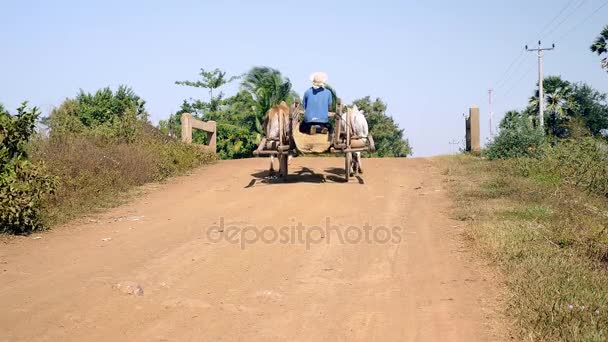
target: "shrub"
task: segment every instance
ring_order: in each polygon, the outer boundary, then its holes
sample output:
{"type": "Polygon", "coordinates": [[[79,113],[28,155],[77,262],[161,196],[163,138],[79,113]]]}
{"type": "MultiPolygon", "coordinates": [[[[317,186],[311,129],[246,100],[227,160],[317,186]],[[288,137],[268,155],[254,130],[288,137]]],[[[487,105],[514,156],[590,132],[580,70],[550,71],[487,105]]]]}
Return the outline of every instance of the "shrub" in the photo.
{"type": "Polygon", "coordinates": [[[78,114],[78,118],[86,127],[94,127],[114,120],[117,118],[121,118],[129,112],[133,112],[135,117],[143,121],[147,120],[148,115],[145,109],[145,102],[138,96],[134,92],[131,88],[124,86],[120,86],[115,93],[108,87],[98,90],[95,94],[85,93],[82,89],[75,99],[79,107],[78,114]]]}
{"type": "Polygon", "coordinates": [[[73,99],[66,99],[59,107],[54,109],[45,121],[49,126],[52,135],[61,136],[67,134],[86,134],[90,136],[121,142],[134,142],[137,138],[138,131],[143,123],[147,123],[147,114],[144,101],[129,88],[121,85],[115,93],[109,88],[100,89],[94,94],[86,93],[82,91],[73,99]]]}
{"type": "Polygon", "coordinates": [[[184,144],[164,134],[148,123],[143,101],[128,88],[121,86],[115,94],[108,88],[97,91],[94,95],[80,92],[75,99],[67,99],[44,120],[51,130],[48,137],[33,134],[39,114],[37,107],[28,111],[25,102],[18,110],[16,115],[12,116],[0,105],[0,231],[4,233],[27,234],[42,228],[86,213],[95,208],[112,206],[120,202],[121,194],[132,188],[149,182],[160,181],[216,159],[215,154],[206,152],[195,146],[184,144]]]}
{"type": "Polygon", "coordinates": [[[545,174],[549,174],[557,176],[563,183],[578,187],[588,192],[604,196],[608,196],[608,147],[605,142],[595,138],[587,137],[588,138],[570,139],[558,142],[556,145],[547,149],[542,159],[537,162],[537,170],[545,174]]]}
{"type": "Polygon", "coordinates": [[[490,159],[504,159],[520,157],[538,157],[542,154],[543,148],[547,142],[542,131],[537,129],[532,126],[527,117],[521,115],[511,116],[508,123],[501,123],[502,128],[499,134],[487,147],[485,154],[490,159]]]}
{"type": "MultiPolygon", "coordinates": [[[[554,181],[546,182],[537,180],[554,178],[552,166],[559,167],[559,159],[569,164],[561,169],[573,169],[577,154],[589,152],[594,156],[598,146],[594,141],[571,141],[566,144],[547,149],[547,154],[541,159],[522,158],[496,161],[486,161],[468,156],[456,156],[449,168],[450,188],[456,202],[457,218],[476,218],[465,229],[466,236],[495,263],[502,267],[505,283],[509,291],[506,312],[513,320],[512,340],[525,341],[607,341],[608,314],[606,310],[608,278],[606,271],[608,256],[607,204],[605,198],[589,195],[562,183],[555,187],[554,181]],[[529,179],[517,175],[517,170],[508,170],[521,161],[532,167],[529,179]],[[567,158],[555,158],[563,153],[569,154],[567,158]],[[555,164],[546,164],[547,159],[555,159],[555,164]]],[[[583,162],[577,169],[586,168],[583,162]]],[[[606,163],[600,159],[597,164],[606,163]]]]}
{"type": "Polygon", "coordinates": [[[132,188],[151,182],[160,181],[206,163],[212,162],[215,158],[214,154],[205,152],[193,145],[187,145],[163,135],[148,124],[142,123],[138,129],[137,139],[132,142],[118,142],[90,131],[82,134],[53,134],[48,138],[40,138],[32,144],[32,159],[36,161],[44,161],[48,167],[48,172],[59,179],[57,191],[49,200],[48,208],[45,212],[45,219],[50,223],[59,223],[88,212],[95,208],[112,206],[119,203],[120,195],[132,188]]]}
{"type": "Polygon", "coordinates": [[[43,227],[40,217],[40,212],[46,198],[53,193],[56,185],[56,179],[48,175],[42,162],[32,163],[27,158],[27,144],[34,132],[36,121],[39,115],[37,108],[27,109],[27,104],[23,103],[18,109],[16,115],[12,116],[0,106],[0,225],[2,233],[25,234],[30,233],[43,227]]]}

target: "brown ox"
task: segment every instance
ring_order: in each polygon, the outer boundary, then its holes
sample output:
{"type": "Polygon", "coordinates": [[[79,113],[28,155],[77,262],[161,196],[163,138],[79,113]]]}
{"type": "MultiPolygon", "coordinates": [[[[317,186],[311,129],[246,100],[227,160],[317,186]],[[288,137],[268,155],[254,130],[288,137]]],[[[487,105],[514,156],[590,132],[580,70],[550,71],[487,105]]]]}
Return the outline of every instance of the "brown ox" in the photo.
{"type": "MultiPolygon", "coordinates": [[[[289,138],[291,130],[290,119],[290,109],[284,100],[280,104],[274,106],[267,112],[263,122],[263,129],[267,139],[267,143],[271,144],[273,141],[280,145],[289,143],[289,138]],[[280,129],[280,120],[283,124],[283,130],[282,128],[283,135],[282,139],[279,139],[280,129]]],[[[270,156],[270,172],[274,172],[274,156],[270,156]]],[[[289,160],[292,158],[289,155],[289,160]]]]}

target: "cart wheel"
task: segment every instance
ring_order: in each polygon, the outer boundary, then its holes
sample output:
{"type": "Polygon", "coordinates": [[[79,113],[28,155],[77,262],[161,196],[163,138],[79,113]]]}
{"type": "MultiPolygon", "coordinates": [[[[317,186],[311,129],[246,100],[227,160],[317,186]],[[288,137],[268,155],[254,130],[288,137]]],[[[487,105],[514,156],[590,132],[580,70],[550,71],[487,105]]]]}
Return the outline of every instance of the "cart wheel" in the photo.
{"type": "Polygon", "coordinates": [[[286,178],[288,173],[288,155],[283,154],[279,154],[279,176],[283,178],[286,178]]]}
{"type": "Polygon", "coordinates": [[[350,178],[350,174],[352,165],[352,154],[351,152],[347,152],[345,156],[345,178],[346,182],[348,182],[350,178]]]}

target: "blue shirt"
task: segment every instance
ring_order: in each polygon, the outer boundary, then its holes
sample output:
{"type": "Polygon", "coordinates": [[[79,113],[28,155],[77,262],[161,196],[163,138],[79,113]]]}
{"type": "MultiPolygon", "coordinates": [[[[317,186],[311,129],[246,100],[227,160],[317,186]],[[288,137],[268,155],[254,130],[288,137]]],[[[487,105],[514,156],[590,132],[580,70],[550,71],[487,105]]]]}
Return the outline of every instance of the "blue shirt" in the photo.
{"type": "Polygon", "coordinates": [[[315,89],[311,87],[304,93],[303,104],[305,111],[304,118],[304,122],[309,123],[328,123],[328,116],[329,108],[332,103],[332,92],[325,88],[321,88],[315,89]]]}

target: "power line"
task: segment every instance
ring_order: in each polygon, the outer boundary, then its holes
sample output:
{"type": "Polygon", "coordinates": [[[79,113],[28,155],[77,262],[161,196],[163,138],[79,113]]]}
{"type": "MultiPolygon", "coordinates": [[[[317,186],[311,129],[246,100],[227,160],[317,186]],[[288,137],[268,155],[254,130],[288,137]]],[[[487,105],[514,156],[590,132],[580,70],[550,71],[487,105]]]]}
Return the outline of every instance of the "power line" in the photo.
{"type": "Polygon", "coordinates": [[[565,17],[551,30],[544,36],[542,37],[549,37],[567,20],[583,6],[586,2],[586,0],[582,0],[577,7],[576,7],[565,17]]]}
{"type": "Polygon", "coordinates": [[[529,68],[525,70],[525,71],[511,87],[500,97],[501,99],[504,98],[510,94],[529,73],[533,70],[534,66],[534,64],[531,64],[529,68]]]}
{"type": "MultiPolygon", "coordinates": [[[[581,0],[580,2],[568,1],[547,24],[546,23],[540,31],[539,36],[543,36],[544,33],[548,37],[559,28],[574,14],[585,4],[587,0],[581,0]],[[565,13],[567,13],[556,25],[552,25],[565,13]],[[570,8],[570,11],[566,11],[570,8]]],[[[526,58],[523,57],[526,50],[521,51],[513,61],[509,65],[499,80],[495,85],[494,89],[497,90],[504,87],[509,84],[513,77],[521,67],[525,64],[526,58]]],[[[519,84],[524,78],[528,74],[532,71],[534,65],[531,65],[502,96],[500,95],[496,97],[501,98],[506,98],[519,84]]],[[[542,72],[542,56],[542,51],[538,51],[539,55],[539,76],[542,72]]],[[[592,13],[591,16],[596,13],[608,3],[608,1],[592,13]]],[[[587,17],[580,25],[589,19],[587,17]]],[[[541,49],[540,45],[536,50],[541,49]]],[[[538,83],[542,82],[541,78],[538,83]]],[[[570,33],[569,31],[564,36],[570,33]]]]}
{"type": "Polygon", "coordinates": [[[495,83],[497,88],[500,87],[500,84],[503,84],[505,80],[505,78],[508,74],[511,69],[516,63],[519,59],[519,62],[521,62],[521,58],[524,54],[525,51],[523,49],[520,54],[510,63],[508,67],[505,71],[500,78],[498,82],[495,83]]]}
{"type": "Polygon", "coordinates": [[[501,82],[496,85],[495,88],[498,89],[502,88],[509,83],[509,82],[512,78],[512,76],[516,74],[524,64],[526,60],[525,55],[525,49],[522,49],[520,56],[523,56],[523,58],[520,58],[519,62],[518,62],[516,67],[514,68],[510,74],[509,73],[505,79],[501,82]]]}
{"type": "Polygon", "coordinates": [[[552,20],[545,25],[541,30],[538,36],[541,37],[544,32],[554,23],[557,18],[559,18],[569,6],[575,2],[573,1],[567,1],[565,6],[554,16],[552,20]]]}
{"type": "MultiPolygon", "coordinates": [[[[501,100],[506,98],[507,96],[511,94],[514,89],[518,88],[522,80],[527,76],[528,76],[533,69],[535,65],[536,64],[532,63],[529,68],[526,69],[520,76],[516,81],[505,93],[498,97],[494,97],[493,102],[493,104],[499,103],[500,105],[501,100]]],[[[502,121],[500,119],[496,121],[498,122],[502,121]]]]}
{"type": "Polygon", "coordinates": [[[568,31],[566,32],[555,41],[560,41],[566,37],[588,21],[591,18],[607,5],[608,5],[608,1],[606,1],[593,11],[585,18],[581,21],[575,25],[568,31]]]}
{"type": "MultiPolygon", "coordinates": [[[[515,74],[523,64],[525,57],[521,58],[524,54],[525,50],[522,50],[518,56],[510,63],[508,67],[505,71],[500,78],[498,82],[494,83],[495,84],[494,88],[499,89],[503,87],[508,84],[513,74],[515,74]],[[514,65],[518,65],[512,70],[514,65]]],[[[575,2],[569,0],[548,23],[544,25],[540,32],[538,36],[541,36],[546,30],[550,28],[555,21],[575,2]]],[[[568,18],[570,16],[578,10],[587,0],[581,0],[575,8],[566,15],[563,20],[558,23],[549,33],[552,33],[556,29],[562,25],[568,18]]]]}

